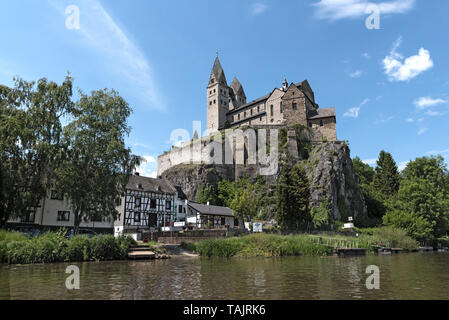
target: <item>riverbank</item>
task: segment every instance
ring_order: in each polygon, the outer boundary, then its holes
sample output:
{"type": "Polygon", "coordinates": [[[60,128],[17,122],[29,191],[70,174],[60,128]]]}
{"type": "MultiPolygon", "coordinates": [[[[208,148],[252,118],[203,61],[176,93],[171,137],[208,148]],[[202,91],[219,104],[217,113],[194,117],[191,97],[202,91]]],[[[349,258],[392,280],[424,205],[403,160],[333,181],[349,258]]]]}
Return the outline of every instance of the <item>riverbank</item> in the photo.
{"type": "Polygon", "coordinates": [[[419,247],[417,242],[405,234],[403,230],[388,228],[378,228],[364,231],[362,230],[358,237],[345,236],[330,233],[320,236],[307,234],[293,235],[284,235],[254,234],[246,236],[218,239],[205,240],[197,243],[182,243],[181,247],[197,253],[201,256],[208,257],[270,257],[293,256],[323,256],[332,255],[335,248],[360,248],[364,249],[369,253],[373,253],[376,246],[380,245],[391,248],[400,248],[410,251],[417,250],[419,247]]]}
{"type": "Polygon", "coordinates": [[[112,235],[101,235],[90,238],[81,235],[72,237],[70,240],[65,237],[65,231],[57,232],[49,232],[37,237],[29,238],[19,233],[0,230],[0,263],[15,264],[28,264],[41,263],[64,262],[98,261],[117,260],[123,260],[127,259],[127,254],[130,247],[138,244],[130,237],[122,237],[116,238],[112,235]]]}

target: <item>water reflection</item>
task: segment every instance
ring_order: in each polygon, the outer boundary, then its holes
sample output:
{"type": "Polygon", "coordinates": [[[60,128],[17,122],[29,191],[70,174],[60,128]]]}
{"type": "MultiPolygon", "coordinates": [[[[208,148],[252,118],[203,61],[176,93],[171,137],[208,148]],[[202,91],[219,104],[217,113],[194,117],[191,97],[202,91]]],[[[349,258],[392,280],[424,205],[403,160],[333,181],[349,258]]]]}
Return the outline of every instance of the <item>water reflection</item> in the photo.
{"type": "Polygon", "coordinates": [[[449,299],[449,275],[446,270],[449,262],[449,253],[424,253],[387,256],[372,256],[348,258],[322,257],[296,257],[277,259],[207,259],[175,258],[170,260],[145,262],[131,261],[91,263],[80,263],[81,290],[70,291],[65,288],[66,268],[69,264],[58,264],[15,266],[0,265],[0,299],[191,299],[434,299],[449,299]],[[380,269],[380,290],[368,290],[365,286],[367,275],[365,271],[368,265],[377,265],[380,269]]]}

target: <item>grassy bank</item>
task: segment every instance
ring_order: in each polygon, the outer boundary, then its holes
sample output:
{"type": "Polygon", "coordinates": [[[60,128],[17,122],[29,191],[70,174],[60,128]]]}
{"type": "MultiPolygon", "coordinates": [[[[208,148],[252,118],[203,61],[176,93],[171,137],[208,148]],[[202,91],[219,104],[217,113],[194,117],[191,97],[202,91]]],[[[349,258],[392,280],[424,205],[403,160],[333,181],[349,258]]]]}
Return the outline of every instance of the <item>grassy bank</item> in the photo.
{"type": "Polygon", "coordinates": [[[75,236],[68,240],[65,236],[65,232],[50,232],[34,238],[29,238],[19,233],[0,231],[0,263],[19,264],[48,263],[57,262],[73,262],[90,261],[119,260],[126,259],[128,248],[136,243],[131,237],[124,237],[116,238],[111,235],[102,235],[91,238],[84,236],[75,236]]]}
{"type": "Polygon", "coordinates": [[[186,249],[196,251],[200,256],[211,257],[269,257],[292,256],[320,256],[332,254],[334,247],[365,248],[369,252],[373,252],[373,247],[380,242],[384,246],[413,250],[418,248],[417,242],[407,236],[402,230],[387,228],[360,230],[360,237],[351,237],[334,234],[329,234],[320,236],[304,234],[300,235],[285,235],[253,234],[248,236],[218,239],[205,240],[197,243],[182,243],[182,247],[186,249]]]}

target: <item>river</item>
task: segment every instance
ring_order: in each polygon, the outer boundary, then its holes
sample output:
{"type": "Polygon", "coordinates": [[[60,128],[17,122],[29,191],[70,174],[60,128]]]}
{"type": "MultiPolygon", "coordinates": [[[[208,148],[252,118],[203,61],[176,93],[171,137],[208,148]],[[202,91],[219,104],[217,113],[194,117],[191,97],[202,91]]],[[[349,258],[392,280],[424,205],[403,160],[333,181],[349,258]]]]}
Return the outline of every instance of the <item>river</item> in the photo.
{"type": "Polygon", "coordinates": [[[227,299],[398,299],[449,299],[449,253],[416,253],[393,255],[370,255],[362,257],[303,257],[235,259],[213,259],[176,257],[169,260],[72,263],[80,268],[80,290],[67,290],[65,286],[66,279],[69,275],[65,273],[68,263],[39,265],[0,265],[0,299],[227,299]],[[364,284],[368,276],[365,272],[368,265],[377,265],[380,271],[380,290],[368,290],[364,284]]]}

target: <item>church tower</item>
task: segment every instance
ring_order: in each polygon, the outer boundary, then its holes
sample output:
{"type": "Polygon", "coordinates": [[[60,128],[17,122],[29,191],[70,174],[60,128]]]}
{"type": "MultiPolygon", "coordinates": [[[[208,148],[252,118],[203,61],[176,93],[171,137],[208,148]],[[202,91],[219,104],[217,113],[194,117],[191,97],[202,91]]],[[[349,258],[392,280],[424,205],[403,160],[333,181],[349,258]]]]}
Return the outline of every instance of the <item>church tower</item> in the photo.
{"type": "Polygon", "coordinates": [[[243,89],[242,85],[236,77],[234,77],[234,79],[230,87],[230,107],[229,105],[230,110],[236,109],[237,108],[245,104],[246,104],[246,96],[243,89]]]}
{"type": "Polygon", "coordinates": [[[207,133],[210,134],[215,132],[219,129],[223,127],[226,120],[226,114],[229,110],[229,89],[224,72],[217,55],[212,70],[207,88],[207,133]]]}

